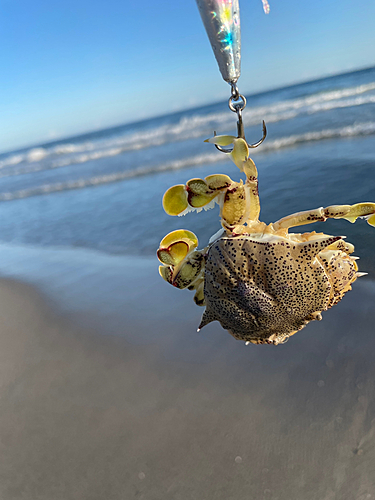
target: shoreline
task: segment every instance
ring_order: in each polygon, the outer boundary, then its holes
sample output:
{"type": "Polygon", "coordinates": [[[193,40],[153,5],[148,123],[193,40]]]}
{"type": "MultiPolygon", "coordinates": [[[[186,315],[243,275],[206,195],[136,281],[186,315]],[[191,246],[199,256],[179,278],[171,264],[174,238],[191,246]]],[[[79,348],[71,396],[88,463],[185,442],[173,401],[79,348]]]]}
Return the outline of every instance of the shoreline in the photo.
{"type": "Polygon", "coordinates": [[[375,494],[375,366],[374,361],[375,283],[363,277],[336,307],[324,313],[323,321],[310,324],[283,346],[245,346],[213,323],[197,334],[196,329],[202,310],[194,305],[191,293],[176,290],[160,280],[156,260],[111,256],[89,251],[37,249],[7,245],[0,247],[0,312],[2,319],[0,342],[0,452],[3,459],[0,469],[0,497],[5,500],[28,498],[63,500],[101,500],[105,498],[162,498],[167,500],[259,498],[285,500],[296,499],[365,498],[375,494]]]}

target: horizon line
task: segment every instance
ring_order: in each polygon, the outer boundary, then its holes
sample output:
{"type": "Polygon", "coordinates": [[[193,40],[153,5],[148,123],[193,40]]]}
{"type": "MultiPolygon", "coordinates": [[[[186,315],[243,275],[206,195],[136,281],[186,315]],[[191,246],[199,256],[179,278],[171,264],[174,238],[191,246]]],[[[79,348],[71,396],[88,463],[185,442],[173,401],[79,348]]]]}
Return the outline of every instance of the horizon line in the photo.
{"type": "MultiPolygon", "coordinates": [[[[89,136],[98,132],[115,130],[123,127],[135,125],[152,120],[190,111],[204,107],[213,106],[222,102],[222,100],[208,102],[208,103],[180,109],[168,113],[156,114],[140,120],[134,120],[117,124],[102,128],[92,129],[84,132],[80,132],[76,134],[58,137],[52,140],[28,144],[22,146],[15,149],[5,150],[0,150],[0,156],[6,155],[12,153],[20,153],[31,148],[43,148],[71,139],[82,139],[86,136],[89,136]]],[[[298,81],[278,87],[271,87],[261,91],[251,93],[251,94],[246,93],[247,98],[258,96],[279,90],[291,88],[302,85],[328,79],[353,73],[365,72],[375,68],[375,65],[360,68],[332,74],[327,74],[313,79],[298,81]]]]}

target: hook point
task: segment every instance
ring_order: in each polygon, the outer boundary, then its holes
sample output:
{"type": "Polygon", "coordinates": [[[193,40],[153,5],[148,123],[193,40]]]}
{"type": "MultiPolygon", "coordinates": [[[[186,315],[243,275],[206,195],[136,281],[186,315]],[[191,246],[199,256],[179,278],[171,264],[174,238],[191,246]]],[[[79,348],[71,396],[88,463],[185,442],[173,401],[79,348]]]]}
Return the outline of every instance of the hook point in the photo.
{"type": "Polygon", "coordinates": [[[266,125],[264,119],[262,122],[263,135],[261,139],[256,143],[252,144],[248,144],[248,147],[251,148],[255,148],[259,146],[265,139],[267,135],[267,130],[266,125]]]}

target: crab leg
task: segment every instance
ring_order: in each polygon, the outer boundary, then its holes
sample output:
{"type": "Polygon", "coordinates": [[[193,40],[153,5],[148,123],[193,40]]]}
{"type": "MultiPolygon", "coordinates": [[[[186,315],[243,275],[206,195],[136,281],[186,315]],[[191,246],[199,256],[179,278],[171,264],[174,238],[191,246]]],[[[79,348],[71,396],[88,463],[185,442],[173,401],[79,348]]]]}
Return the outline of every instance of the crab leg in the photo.
{"type": "Polygon", "coordinates": [[[246,176],[246,181],[245,185],[249,190],[250,199],[249,202],[249,207],[248,220],[253,222],[259,220],[260,209],[260,205],[258,187],[258,174],[257,169],[252,159],[248,158],[243,164],[243,170],[246,176]]]}
{"type": "Polygon", "coordinates": [[[355,222],[358,217],[367,219],[367,221],[370,225],[375,226],[375,203],[367,202],[353,205],[335,205],[324,208],[320,208],[308,211],[300,212],[290,215],[279,220],[273,224],[273,228],[276,230],[283,228],[289,228],[297,226],[304,225],[319,221],[324,221],[329,218],[340,219],[345,219],[353,223],[355,222]]]}

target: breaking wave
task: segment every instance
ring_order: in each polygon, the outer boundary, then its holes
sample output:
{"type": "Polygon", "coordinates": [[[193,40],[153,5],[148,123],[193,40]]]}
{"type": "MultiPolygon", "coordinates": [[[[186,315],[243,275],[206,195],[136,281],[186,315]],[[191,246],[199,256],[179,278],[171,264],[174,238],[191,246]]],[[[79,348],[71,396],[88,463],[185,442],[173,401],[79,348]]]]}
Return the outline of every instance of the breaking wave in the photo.
{"type": "MultiPolygon", "coordinates": [[[[209,135],[216,129],[222,129],[233,124],[233,117],[228,111],[219,113],[205,112],[203,107],[200,112],[187,116],[182,116],[178,123],[167,123],[147,129],[138,128],[134,127],[131,132],[123,132],[116,136],[81,142],[62,143],[48,147],[37,147],[21,153],[11,154],[0,160],[0,169],[14,170],[16,175],[24,172],[17,167],[30,167],[25,173],[83,163],[121,154],[128,151],[133,151],[155,147],[165,144],[197,138],[209,135]]],[[[244,126],[259,125],[263,119],[269,124],[292,119],[303,114],[309,115],[338,108],[343,108],[375,103],[375,82],[369,83],[343,89],[320,92],[303,97],[276,102],[268,105],[251,107],[251,113],[244,114],[244,126]]]]}
{"type": "MultiPolygon", "coordinates": [[[[117,182],[137,177],[154,174],[208,164],[223,162],[228,160],[227,156],[216,152],[198,155],[179,160],[175,160],[161,164],[147,167],[139,167],[122,172],[117,172],[88,178],[50,184],[46,184],[35,187],[9,192],[0,193],[0,201],[8,201],[35,196],[68,190],[79,189],[117,182]]],[[[339,128],[326,129],[319,131],[293,135],[269,141],[264,143],[261,150],[256,149],[252,151],[252,155],[261,154],[295,146],[295,145],[328,139],[341,138],[346,138],[371,135],[375,134],[375,122],[367,122],[339,128]]]]}

